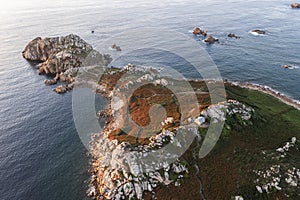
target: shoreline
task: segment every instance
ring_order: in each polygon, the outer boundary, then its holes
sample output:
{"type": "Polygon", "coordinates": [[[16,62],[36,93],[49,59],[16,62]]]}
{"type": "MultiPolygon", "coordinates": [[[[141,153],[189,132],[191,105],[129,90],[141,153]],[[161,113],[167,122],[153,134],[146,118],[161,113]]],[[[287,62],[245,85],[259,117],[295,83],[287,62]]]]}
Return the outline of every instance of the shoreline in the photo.
{"type": "MultiPolygon", "coordinates": [[[[227,84],[231,84],[229,85],[235,86],[246,89],[252,90],[259,91],[265,94],[267,94],[290,106],[298,110],[300,110],[300,101],[293,98],[270,87],[270,86],[258,84],[258,83],[245,82],[233,81],[228,80],[228,81],[223,80],[224,85],[227,84]]],[[[218,80],[207,80],[201,79],[203,80],[197,79],[189,79],[186,81],[194,82],[198,82],[205,81],[203,82],[212,81],[220,81],[218,80]]]]}
{"type": "Polygon", "coordinates": [[[274,97],[280,101],[298,110],[300,110],[300,102],[290,97],[275,90],[271,88],[271,87],[253,83],[245,82],[246,83],[240,82],[225,82],[223,83],[228,83],[234,86],[238,86],[239,87],[248,89],[253,90],[259,91],[263,93],[267,94],[274,97]]]}

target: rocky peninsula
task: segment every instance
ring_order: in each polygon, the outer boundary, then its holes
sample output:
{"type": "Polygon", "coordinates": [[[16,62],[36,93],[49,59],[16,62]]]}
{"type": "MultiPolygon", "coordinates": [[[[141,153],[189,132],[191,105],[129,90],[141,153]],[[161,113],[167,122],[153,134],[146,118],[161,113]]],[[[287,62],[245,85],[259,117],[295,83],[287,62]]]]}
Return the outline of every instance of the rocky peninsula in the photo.
{"type": "Polygon", "coordinates": [[[94,199],[232,199],[262,199],[266,198],[275,199],[287,199],[291,197],[297,197],[300,183],[299,164],[290,161],[297,160],[300,134],[300,125],[298,120],[300,115],[298,103],[268,88],[251,84],[236,84],[224,82],[226,92],[224,101],[212,104],[209,95],[220,94],[219,87],[210,92],[206,84],[208,80],[196,80],[182,81],[169,77],[161,76],[155,68],[145,68],[130,64],[116,68],[107,66],[111,61],[110,55],[103,55],[96,51],[78,36],[74,35],[69,35],[64,37],[48,38],[36,38],[28,44],[23,52],[23,57],[30,61],[39,62],[36,66],[39,74],[44,74],[53,77],[44,84],[57,84],[60,80],[63,84],[53,90],[58,93],[63,93],[72,89],[75,84],[84,85],[91,85],[96,93],[108,100],[107,109],[99,111],[98,116],[106,120],[103,132],[94,134],[91,139],[90,151],[91,163],[89,171],[91,175],[88,196],[94,199]],[[215,148],[209,155],[202,159],[197,156],[207,134],[209,126],[224,121],[224,127],[215,148]],[[87,76],[80,76],[81,68],[86,72],[94,73],[95,68],[104,70],[99,80],[86,80],[87,76]],[[191,90],[181,94],[180,98],[167,88],[175,85],[180,89],[184,89],[187,82],[191,90]],[[178,156],[176,149],[187,149],[183,154],[178,156]],[[169,152],[163,150],[170,144],[173,151],[169,152]],[[154,156],[151,163],[146,161],[149,155],[154,156]],[[195,95],[196,102],[192,102],[190,97],[195,95]],[[162,156],[157,155],[156,152],[164,152],[162,156]],[[184,140],[177,140],[181,134],[184,140]],[[278,166],[285,170],[278,171],[278,166]],[[192,137],[191,144],[187,141],[192,137]],[[184,106],[178,102],[185,102],[184,106]],[[286,151],[293,151],[289,155],[286,151]]]}

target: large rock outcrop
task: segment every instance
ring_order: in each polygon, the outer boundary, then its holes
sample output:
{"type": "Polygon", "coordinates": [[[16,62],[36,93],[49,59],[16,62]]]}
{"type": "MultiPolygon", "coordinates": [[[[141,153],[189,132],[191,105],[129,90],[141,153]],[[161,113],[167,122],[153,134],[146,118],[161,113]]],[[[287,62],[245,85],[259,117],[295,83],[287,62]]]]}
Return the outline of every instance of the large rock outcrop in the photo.
{"type": "Polygon", "coordinates": [[[87,43],[78,36],[73,34],[68,35],[60,37],[46,38],[42,39],[41,37],[38,37],[33,40],[27,45],[22,53],[24,58],[31,61],[40,61],[44,62],[51,58],[55,58],[60,59],[68,57],[70,58],[74,55],[79,58],[81,54],[83,58],[85,53],[89,53],[93,49],[92,46],[87,43]]]}
{"type": "Polygon", "coordinates": [[[108,55],[103,55],[93,50],[92,46],[87,43],[77,35],[72,34],[65,36],[61,37],[45,38],[38,37],[33,40],[27,45],[22,53],[24,58],[30,61],[34,61],[41,62],[36,66],[39,74],[55,75],[54,79],[43,81],[47,85],[52,85],[56,84],[58,80],[68,83],[66,86],[60,86],[54,90],[55,92],[60,91],[57,93],[63,93],[72,89],[75,80],[74,78],[76,75],[79,67],[82,67],[90,54],[94,54],[103,61],[101,64],[106,65],[112,61],[108,55]],[[65,90],[61,90],[61,88],[68,88],[65,90]]]}

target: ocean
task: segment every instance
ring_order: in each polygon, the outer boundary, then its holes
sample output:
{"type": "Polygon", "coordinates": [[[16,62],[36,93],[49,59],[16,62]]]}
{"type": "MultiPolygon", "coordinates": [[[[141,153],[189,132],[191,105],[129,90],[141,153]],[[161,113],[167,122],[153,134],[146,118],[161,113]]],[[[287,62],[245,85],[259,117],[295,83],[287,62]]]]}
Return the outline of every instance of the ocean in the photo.
{"type": "MultiPolygon", "coordinates": [[[[200,44],[209,54],[217,66],[223,78],[233,81],[248,82],[266,85],[296,100],[300,100],[299,83],[300,67],[300,42],[299,38],[300,22],[300,10],[294,10],[290,8],[290,2],[284,0],[264,1],[252,0],[246,1],[238,0],[222,1],[218,0],[200,1],[169,0],[165,1],[151,0],[140,1],[124,0],[110,1],[106,0],[94,1],[90,0],[70,1],[40,1],[34,0],[22,1],[12,0],[1,5],[0,12],[0,132],[0,200],[43,199],[85,199],[89,176],[87,151],[77,134],[72,115],[72,92],[61,95],[52,92],[52,86],[45,86],[43,82],[46,76],[38,76],[34,66],[22,58],[21,52],[29,41],[39,36],[43,37],[62,36],[72,33],[77,34],[99,51],[103,48],[102,42],[116,34],[135,29],[142,28],[168,29],[182,34],[200,44]],[[191,31],[195,26],[204,27],[209,33],[220,39],[220,43],[209,45],[204,44],[201,37],[192,35],[191,31]],[[254,36],[248,32],[254,29],[264,29],[268,34],[261,36],[254,36]],[[286,63],[297,67],[291,70],[280,68],[286,63]],[[233,33],[241,37],[240,39],[227,38],[228,33],[233,33]]],[[[154,51],[153,58],[162,60],[167,63],[173,63],[174,59],[162,53],[158,55],[154,51]]],[[[136,56],[141,62],[146,59],[151,60],[151,53],[144,51],[145,55],[137,52],[136,56]]],[[[156,36],[150,33],[149,42],[156,36]]],[[[186,76],[193,77],[193,73],[186,76]]]]}

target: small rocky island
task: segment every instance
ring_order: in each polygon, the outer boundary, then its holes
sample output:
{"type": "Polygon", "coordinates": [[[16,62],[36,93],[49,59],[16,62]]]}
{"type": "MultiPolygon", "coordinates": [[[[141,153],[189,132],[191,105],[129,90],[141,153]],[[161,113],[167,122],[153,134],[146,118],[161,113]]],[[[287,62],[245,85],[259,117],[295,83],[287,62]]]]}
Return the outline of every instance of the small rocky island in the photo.
{"type": "MultiPolygon", "coordinates": [[[[22,53],[23,57],[29,61],[36,62],[40,62],[36,67],[39,74],[45,74],[49,77],[51,76],[55,77],[51,79],[47,79],[43,82],[47,85],[52,85],[57,84],[58,80],[65,83],[55,88],[54,91],[58,93],[64,93],[68,91],[72,90],[78,69],[84,65],[83,61],[84,61],[89,54],[93,53],[93,47],[87,43],[78,36],[73,34],[71,34],[63,37],[44,38],[38,37],[33,40],[27,45],[22,53]]],[[[111,61],[109,55],[103,55],[104,64],[107,65],[111,61]]]]}
{"type": "Polygon", "coordinates": [[[300,117],[299,104],[284,96],[280,95],[269,88],[256,85],[224,82],[226,92],[224,101],[212,104],[209,95],[220,94],[219,88],[209,91],[205,80],[191,80],[187,82],[192,91],[185,91],[180,99],[167,87],[175,85],[184,90],[184,82],[170,77],[161,76],[155,68],[146,68],[130,64],[116,68],[107,66],[111,61],[110,55],[103,55],[96,51],[78,36],[70,35],[64,37],[46,38],[36,38],[28,44],[23,52],[23,58],[33,62],[39,62],[36,66],[39,74],[45,74],[49,78],[44,83],[50,85],[63,83],[53,90],[58,93],[63,93],[72,89],[75,84],[83,85],[87,82],[93,82],[94,91],[106,99],[108,103],[107,108],[98,112],[98,117],[106,120],[103,132],[93,134],[90,147],[91,166],[89,170],[91,174],[90,187],[87,193],[92,199],[242,199],[286,199],[299,197],[300,181],[299,149],[300,125],[298,120],[300,117]],[[199,150],[204,143],[210,126],[224,121],[224,126],[213,151],[201,160],[198,156],[199,150]],[[156,162],[146,162],[145,158],[163,150],[169,143],[174,150],[183,148],[188,149],[177,158],[175,153],[167,153],[160,157],[154,157],[156,162]],[[102,68],[104,72],[99,80],[91,80],[80,76],[80,68],[92,73],[95,68],[102,68]],[[182,112],[183,105],[179,104],[180,100],[189,106],[186,112],[182,112]],[[196,106],[189,100],[192,95],[196,96],[196,106]],[[177,135],[182,135],[183,140],[178,140],[177,135]],[[192,143],[187,142],[192,135],[192,143]],[[93,68],[87,67],[92,65],[96,63],[93,68]],[[131,95],[124,97],[123,93],[131,95]],[[173,162],[167,162],[169,158],[173,162]]]}

